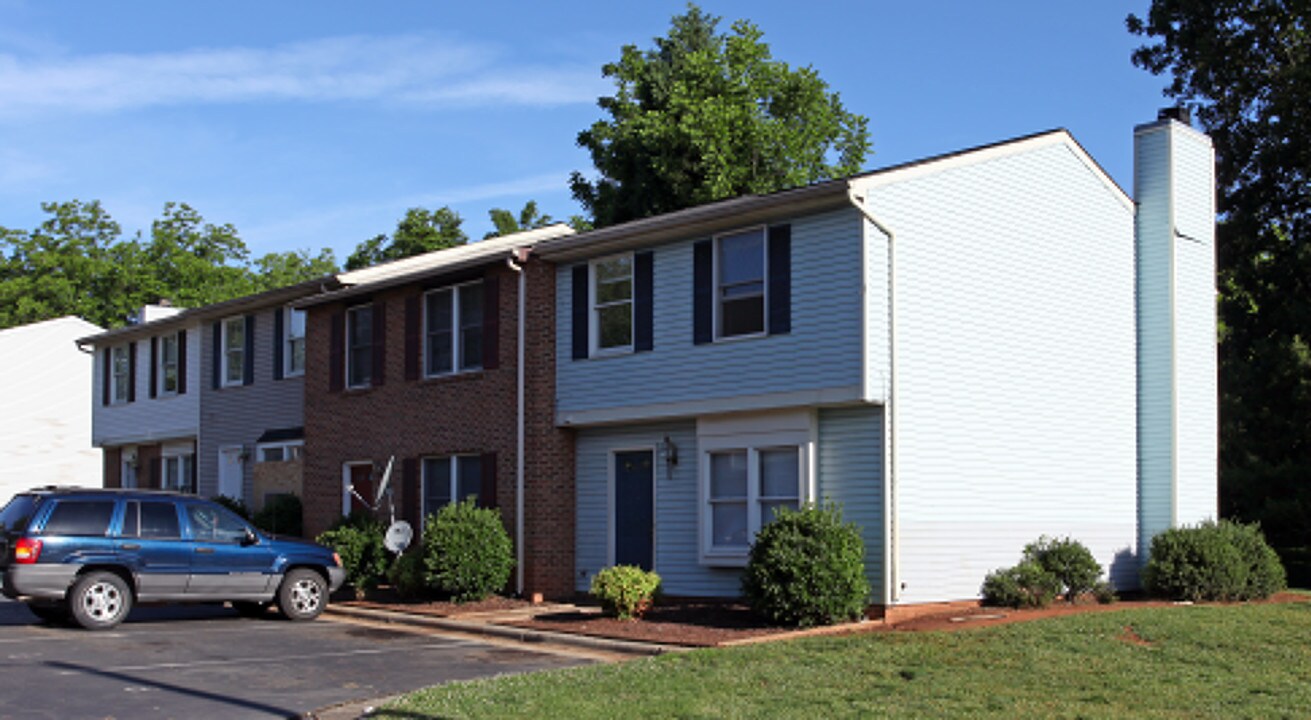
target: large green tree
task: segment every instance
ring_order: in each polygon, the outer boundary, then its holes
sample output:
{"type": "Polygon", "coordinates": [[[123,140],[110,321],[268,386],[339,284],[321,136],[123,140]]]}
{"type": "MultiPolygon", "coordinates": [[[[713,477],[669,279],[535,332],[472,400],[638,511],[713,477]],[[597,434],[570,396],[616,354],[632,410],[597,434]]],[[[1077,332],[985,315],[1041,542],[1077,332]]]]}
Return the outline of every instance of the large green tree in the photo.
{"type": "Polygon", "coordinates": [[[484,239],[508,235],[523,231],[547,226],[555,222],[550,215],[542,215],[535,201],[529,199],[517,216],[507,210],[499,208],[494,208],[488,211],[489,217],[495,229],[485,234],[484,239]]]}
{"type": "Polygon", "coordinates": [[[571,191],[599,227],[749,193],[765,193],[858,172],[869,150],[867,119],[847,111],[812,67],[794,68],[773,58],[760,30],[747,20],[734,21],[728,33],[716,32],[719,19],[690,4],[686,13],[673,18],[669,33],[648,50],[624,45],[619,61],[603,66],[603,76],[615,79],[615,95],[600,98],[597,105],[610,116],[578,134],[578,144],[588,150],[599,176],[594,181],[575,171],[570,179],[571,191]]]}
{"type": "Polygon", "coordinates": [[[346,266],[350,271],[382,263],[468,243],[468,237],[461,228],[463,220],[451,207],[444,206],[434,211],[418,208],[410,208],[401,219],[391,237],[378,235],[359,244],[347,259],[346,266]]]}
{"type": "Polygon", "coordinates": [[[1219,312],[1222,326],[1219,349],[1221,398],[1221,501],[1223,514],[1261,521],[1274,544],[1284,547],[1311,545],[1306,533],[1311,524],[1311,272],[1311,4],[1304,0],[1154,0],[1146,17],[1129,16],[1128,30],[1149,40],[1132,55],[1136,66],[1171,78],[1165,94],[1194,107],[1200,125],[1213,137],[1217,156],[1219,312]]]}

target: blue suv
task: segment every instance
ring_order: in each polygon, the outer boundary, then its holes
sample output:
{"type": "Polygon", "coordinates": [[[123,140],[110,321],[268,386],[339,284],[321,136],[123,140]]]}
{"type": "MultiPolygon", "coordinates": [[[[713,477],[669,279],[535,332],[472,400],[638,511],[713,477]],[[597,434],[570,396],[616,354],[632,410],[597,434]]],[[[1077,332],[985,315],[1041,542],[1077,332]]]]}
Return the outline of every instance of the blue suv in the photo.
{"type": "Polygon", "coordinates": [[[121,622],[136,602],[229,602],[244,615],[259,615],[275,602],[282,614],[292,620],[312,620],[324,610],[330,593],[340,587],[346,577],[338,556],[329,549],[308,541],[273,536],[262,532],[222,506],[196,496],[170,492],[49,487],[18,494],[0,512],[0,561],[4,596],[25,602],[35,615],[49,622],[71,618],[86,629],[108,629],[121,622]]]}

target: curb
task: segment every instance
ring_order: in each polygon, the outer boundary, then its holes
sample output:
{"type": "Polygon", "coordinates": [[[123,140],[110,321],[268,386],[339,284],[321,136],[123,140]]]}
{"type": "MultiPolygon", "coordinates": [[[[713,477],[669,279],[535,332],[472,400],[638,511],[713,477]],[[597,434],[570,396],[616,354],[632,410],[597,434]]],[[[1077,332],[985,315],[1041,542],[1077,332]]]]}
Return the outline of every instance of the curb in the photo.
{"type": "Polygon", "coordinates": [[[603,638],[497,625],[486,621],[473,621],[423,616],[400,612],[329,604],[324,613],[388,623],[431,628],[466,634],[479,635],[530,644],[546,644],[568,646],[619,654],[648,657],[696,649],[678,646],[603,638]]]}

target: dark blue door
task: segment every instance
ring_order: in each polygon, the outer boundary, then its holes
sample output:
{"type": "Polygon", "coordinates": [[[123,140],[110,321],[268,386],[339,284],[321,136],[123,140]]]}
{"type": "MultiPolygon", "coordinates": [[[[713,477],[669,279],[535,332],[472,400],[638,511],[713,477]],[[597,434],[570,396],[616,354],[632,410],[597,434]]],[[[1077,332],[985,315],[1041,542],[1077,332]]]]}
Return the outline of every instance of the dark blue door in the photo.
{"type": "Polygon", "coordinates": [[[615,453],[614,503],[615,565],[634,565],[648,571],[653,569],[654,547],[653,451],[647,450],[615,453]]]}

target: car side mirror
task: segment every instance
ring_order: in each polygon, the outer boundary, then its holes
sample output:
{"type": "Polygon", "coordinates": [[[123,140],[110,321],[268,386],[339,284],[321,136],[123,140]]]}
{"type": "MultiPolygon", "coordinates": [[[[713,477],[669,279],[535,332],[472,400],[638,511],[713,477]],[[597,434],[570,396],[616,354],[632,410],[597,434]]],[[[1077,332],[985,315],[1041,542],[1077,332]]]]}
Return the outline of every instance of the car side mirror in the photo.
{"type": "Polygon", "coordinates": [[[242,546],[248,546],[257,544],[258,538],[254,531],[249,528],[246,528],[241,543],[242,546]]]}

